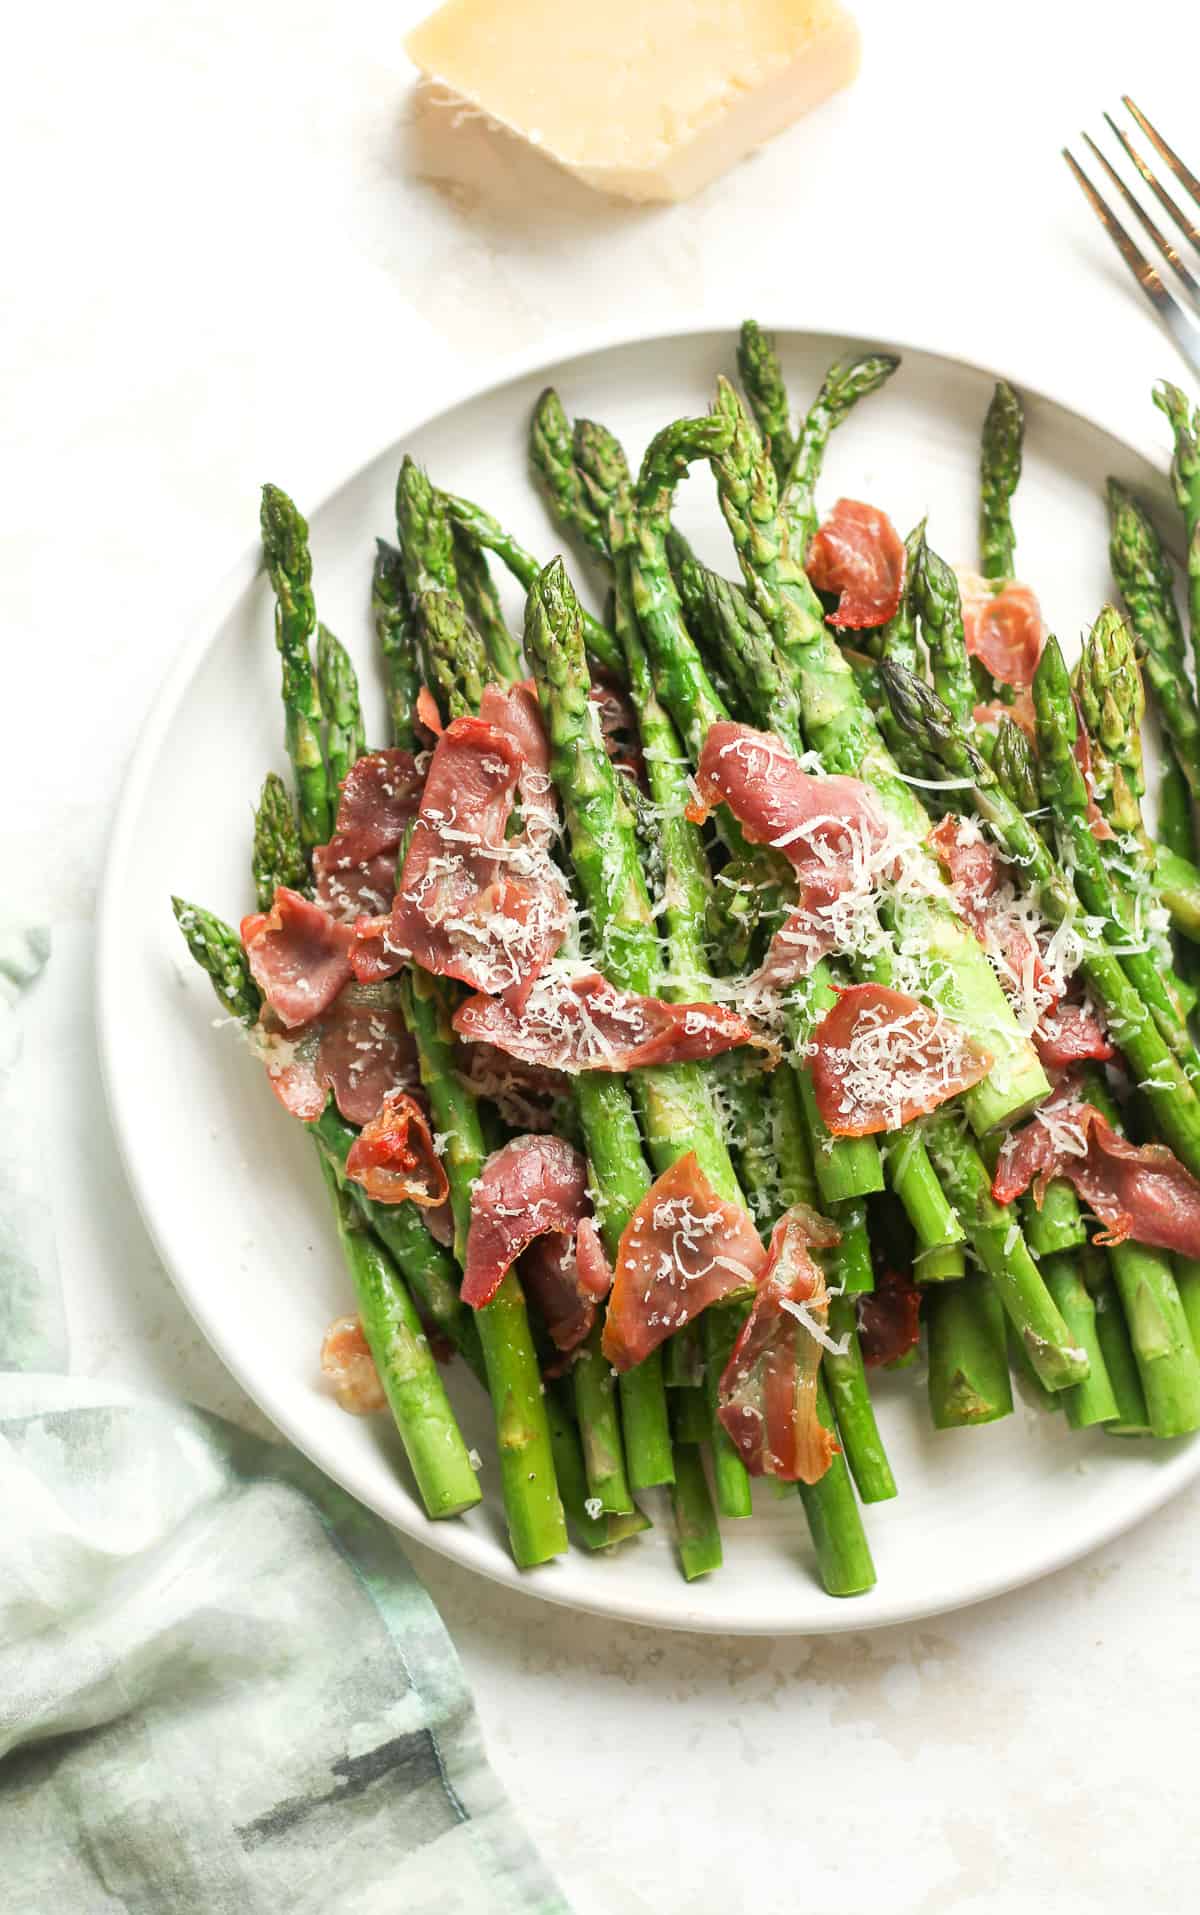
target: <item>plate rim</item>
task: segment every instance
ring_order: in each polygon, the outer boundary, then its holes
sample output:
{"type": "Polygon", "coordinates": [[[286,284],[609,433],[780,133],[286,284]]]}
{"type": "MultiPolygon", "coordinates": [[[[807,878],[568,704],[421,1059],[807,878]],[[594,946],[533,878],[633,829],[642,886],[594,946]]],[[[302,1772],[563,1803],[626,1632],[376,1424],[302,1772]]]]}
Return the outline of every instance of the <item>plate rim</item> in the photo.
{"type": "MultiPolygon", "coordinates": [[[[523,1574],[493,1540],[460,1524],[431,1522],[414,1501],[403,1513],[381,1511],[346,1471],[314,1452],[297,1420],[265,1402],[261,1384],[225,1345],[217,1323],[178,1272],[157,1226],[152,1189],[139,1167],[134,1124],[127,1119],[119,1056],[121,951],[117,899],[134,842],[134,827],[153,764],[185,690],[212,644],[216,626],[262,569],[258,544],[254,542],[197,601],[184,637],[148,708],[123,780],[110,827],[97,900],[93,1009],[102,1082],[117,1149],[138,1213],[172,1286],[223,1365],[270,1422],[326,1475],[397,1531],[452,1562],[525,1595],[616,1621],[697,1633],[761,1636],[832,1634],[889,1627],[959,1610],[1041,1580],[1098,1549],[1151,1515],[1200,1476],[1200,1438],[1159,1446],[1137,1502],[1080,1538],[1047,1548],[1012,1573],[980,1575],[948,1599],[932,1591],[927,1600],[890,1599],[880,1587],[849,1603],[828,1598],[828,1614],[817,1621],[730,1614],[717,1621],[689,1602],[685,1583],[669,1614],[659,1600],[618,1591],[591,1594],[554,1588],[552,1564],[535,1575],[523,1574]]],[[[733,338],[744,314],[733,317],[707,310],[675,323],[629,328],[607,324],[571,329],[556,338],[498,356],[486,369],[448,366],[435,372],[421,404],[403,415],[385,440],[343,472],[307,509],[315,518],[365,470],[406,438],[452,411],[530,377],[541,368],[586,356],[726,331],[733,338]]],[[[835,313],[807,315],[802,324],[776,313],[762,322],[769,330],[814,337],[935,357],[987,378],[1007,377],[1030,397],[1054,406],[1084,426],[1098,430],[1156,469],[1161,455],[1149,432],[1132,429],[1118,406],[1083,404],[1041,379],[1026,350],[1021,367],[998,368],[947,343],[933,328],[896,335],[841,326],[835,313]]]]}

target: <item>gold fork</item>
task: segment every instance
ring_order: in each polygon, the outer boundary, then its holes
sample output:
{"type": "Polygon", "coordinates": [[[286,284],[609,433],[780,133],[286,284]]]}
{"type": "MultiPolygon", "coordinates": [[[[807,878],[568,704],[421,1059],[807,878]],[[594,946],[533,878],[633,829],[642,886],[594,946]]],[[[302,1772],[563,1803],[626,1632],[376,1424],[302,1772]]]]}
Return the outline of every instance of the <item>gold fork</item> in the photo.
{"type": "MultiPolygon", "coordinates": [[[[1127,206],[1145,230],[1183,291],[1173,291],[1084,173],[1067,147],[1062,154],[1091,206],[1194,374],[1200,379],[1200,326],[1193,315],[1200,314],[1200,279],[1181,255],[1175,235],[1164,231],[1085,131],[1082,138],[1127,206]]],[[[1104,119],[1138,175],[1176,229],[1200,260],[1200,225],[1162,183],[1122,129],[1106,111],[1104,119]]],[[[1200,211],[1200,182],[1128,95],[1121,95],[1124,107],[1194,204],[1200,211]]]]}

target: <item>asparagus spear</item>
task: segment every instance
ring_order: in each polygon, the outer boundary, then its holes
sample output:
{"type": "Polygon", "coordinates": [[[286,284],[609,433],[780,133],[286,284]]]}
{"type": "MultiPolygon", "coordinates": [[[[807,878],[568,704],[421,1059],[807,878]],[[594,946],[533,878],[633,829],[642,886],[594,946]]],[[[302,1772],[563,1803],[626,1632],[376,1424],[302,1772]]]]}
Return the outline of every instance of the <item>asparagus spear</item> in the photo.
{"type": "Polygon", "coordinates": [[[814,402],[802,422],[790,469],[779,487],[786,516],[790,551],[798,564],[802,564],[817,525],[815,491],[831,432],[841,425],[858,401],[883,385],[901,363],[896,355],[881,353],[835,363],[827,372],[814,402]]]}
{"type": "Polygon", "coordinates": [[[323,713],[309,647],[316,623],[307,523],[287,495],[270,483],[263,487],[260,519],[264,558],[276,600],[275,637],[281,659],[286,745],[298,792],[301,841],[307,856],[316,845],[326,843],[332,831],[334,803],[327,776],[321,738],[323,713]]]}
{"type": "MultiPolygon", "coordinates": [[[[397,1267],[339,1185],[335,1171],[322,1154],[346,1264],[354,1285],[361,1322],[428,1515],[435,1518],[459,1513],[480,1501],[479,1487],[432,1352],[397,1267]]],[[[221,1004],[245,1026],[254,1024],[262,1003],[243,948],[234,930],[210,913],[176,898],[172,908],[193,956],[206,973],[221,1004]]]]}
{"type": "MultiPolygon", "coordinates": [[[[560,1553],[567,1546],[562,1508],[557,1489],[546,1407],[524,1299],[515,1272],[509,1272],[491,1304],[475,1313],[495,1413],[502,1483],[511,1546],[519,1568],[531,1567],[560,1553]]],[[[435,1130],[446,1139],[443,1154],[455,1224],[455,1252],[462,1263],[470,1221],[471,1190],[488,1155],[475,1098],[457,1076],[448,1004],[442,982],[415,968],[402,979],[404,1015],[417,1047],[421,1079],[429,1100],[435,1130]]]]}
{"type": "MultiPolygon", "coordinates": [[[[614,771],[591,720],[582,627],[576,598],[559,560],[542,572],[528,598],[524,648],[532,666],[551,746],[551,771],[564,807],[573,866],[589,908],[603,972],[624,987],[644,992],[652,989],[658,961],[653,915],[641,870],[631,818],[614,771]]],[[[660,1172],[691,1149],[717,1192],[731,1201],[743,1201],[703,1073],[697,1065],[669,1065],[635,1071],[630,1077],[652,1161],[660,1172]]],[[[713,1439],[720,1508],[728,1515],[749,1514],[749,1486],[735,1450],[718,1424],[713,1439]]],[[[724,1313],[709,1310],[704,1319],[711,1372],[723,1340],[724,1313]]]]}
{"type": "Polygon", "coordinates": [[[372,613],[383,664],[392,745],[415,752],[419,743],[415,723],[415,708],[421,680],[416,663],[416,639],[402,553],[381,538],[377,543],[372,583],[372,613]]]}
{"type": "MultiPolygon", "coordinates": [[[[1109,1247],[1109,1261],[1123,1308],[1146,1402],[1151,1433],[1159,1437],[1175,1437],[1200,1427],[1200,1363],[1169,1255],[1159,1249],[1130,1240],[1109,1247]]],[[[1116,1130],[1121,1128],[1119,1111],[1101,1075],[1093,1071],[1082,1094],[1116,1130]]]]}
{"type": "Polygon", "coordinates": [[[291,801],[282,779],[272,771],[265,779],[255,817],[252,866],[258,906],[261,911],[270,911],[276,888],[281,885],[300,891],[306,890],[308,883],[307,866],[291,801]]]}
{"type": "MultiPolygon", "coordinates": [[[[830,772],[850,772],[871,782],[887,813],[920,844],[929,826],[925,812],[898,771],[832,637],[801,565],[790,555],[787,532],[778,514],[774,477],[751,424],[730,386],[720,383],[716,415],[725,425],[724,448],[711,456],[723,505],[753,601],[771,627],[799,694],[806,739],[830,772]]],[[[935,862],[915,847],[911,860],[920,867],[930,893],[907,913],[905,934],[932,952],[930,999],[982,1038],[995,1061],[988,1077],[965,1096],[973,1127],[981,1134],[1023,1113],[1048,1093],[1048,1083],[1029,1042],[1023,1038],[985,954],[948,903],[935,862]]]]}
{"type": "MultiPolygon", "coordinates": [[[[929,1354],[928,1390],[931,1418],[936,1429],[963,1427],[992,1421],[1011,1413],[1012,1399],[1005,1344],[1003,1307],[994,1287],[982,1273],[972,1273],[959,1281],[931,1286],[924,1294],[923,1311],[927,1326],[929,1354]]],[[[1020,1348],[1027,1353],[1027,1346],[1021,1339],[1020,1348]]]]}
{"type": "Polygon", "coordinates": [[[493,672],[481,638],[467,618],[459,594],[439,589],[426,589],[417,594],[415,604],[419,649],[425,680],[435,693],[440,710],[450,718],[478,711],[485,685],[493,679],[493,672]]]}
{"type": "Polygon", "coordinates": [[[353,1283],[362,1328],[428,1514],[434,1518],[458,1514],[481,1501],[480,1489],[417,1312],[390,1257],[370,1230],[328,1158],[321,1153],[320,1163],[336,1217],[339,1241],[353,1283]]]}
{"type": "Polygon", "coordinates": [[[1106,1254],[1098,1247],[1089,1245],[1080,1258],[1084,1282],[1094,1305],[1096,1336],[1117,1408],[1117,1415],[1104,1424],[1106,1434],[1121,1436],[1147,1436],[1152,1434],[1144,1395],[1119,1293],[1106,1254]]]}
{"type": "Polygon", "coordinates": [[[982,575],[998,583],[1015,576],[1015,538],[1011,517],[1011,501],[1021,474],[1024,427],[1023,409],[1018,395],[1004,379],[997,382],[985,419],[982,437],[980,483],[980,550],[982,575]]]}
{"type": "Polygon", "coordinates": [[[1160,381],[1154,390],[1154,401],[1170,422],[1174,437],[1174,453],[1171,469],[1171,479],[1177,503],[1183,516],[1186,545],[1189,607],[1193,652],[1196,668],[1200,672],[1200,408],[1191,411],[1186,397],[1179,388],[1166,381],[1160,381]]]}
{"type": "Polygon", "coordinates": [[[737,357],[739,375],[758,429],[767,445],[780,487],[786,485],[797,447],[797,441],[791,430],[787,393],[773,335],[763,331],[754,320],[746,320],[741,327],[737,357]]]}
{"type": "MultiPolygon", "coordinates": [[[[1077,917],[1079,905],[1070,882],[1029,820],[1008,796],[994,773],[934,691],[898,666],[884,665],[882,670],[896,717],[952,776],[971,779],[970,794],[976,810],[1006,855],[1021,868],[1029,885],[1036,891],[1043,914],[1055,925],[1077,917]]],[[[1161,1036],[1150,1013],[1114,955],[1100,946],[1090,945],[1081,964],[1083,974],[1154,1111],[1161,1132],[1194,1174],[1200,1175],[1200,1102],[1182,1067],[1161,1036]]]]}
{"type": "MultiPolygon", "coordinates": [[[[530,459],[535,478],[545,494],[554,519],[569,527],[588,551],[607,565],[612,562],[605,504],[595,504],[576,460],[576,434],[585,422],[578,422],[574,432],[556,390],[546,387],[535,404],[530,427],[530,459]]],[[[614,483],[622,482],[619,469],[614,483]]],[[[618,465],[625,466],[622,454],[618,465]]]]}
{"type": "Polygon", "coordinates": [[[1200,713],[1186,671],[1183,636],[1175,601],[1170,569],[1157,534],[1146,513],[1122,484],[1112,477],[1106,486],[1110,519],[1110,556],[1114,574],[1126,604],[1143,664],[1172,746],[1174,757],[1193,797],[1200,793],[1200,713]]]}
{"type": "MultiPolygon", "coordinates": [[[[1074,752],[1078,728],[1069,675],[1056,639],[1048,638],[1034,678],[1033,697],[1037,721],[1039,785],[1043,799],[1053,815],[1065,863],[1072,869],[1076,891],[1087,910],[1101,919],[1104,938],[1119,950],[1124,970],[1152,1014],[1163,1037],[1192,1081],[1200,1084],[1200,1059],[1188,1033],[1186,1022],[1154,955],[1138,942],[1141,933],[1127,896],[1114,882],[1087,819],[1087,787],[1074,752]]],[[[1119,616],[1106,607],[1098,623],[1111,626],[1119,616]]]]}
{"type": "MultiPolygon", "coordinates": [[[[480,546],[495,553],[526,591],[531,589],[541,570],[539,562],[480,507],[457,495],[445,493],[440,496],[452,520],[480,546]]],[[[588,656],[600,668],[620,679],[623,667],[619,646],[612,632],[590,614],[580,609],[588,656]]]]}
{"type": "Polygon", "coordinates": [[[483,549],[459,526],[454,527],[453,553],[458,584],[467,617],[482,640],[493,674],[502,682],[516,682],[524,676],[520,652],[509,631],[483,549]]]}
{"type": "Polygon", "coordinates": [[[1200,869],[1188,859],[1178,855],[1160,842],[1156,849],[1156,877],[1159,894],[1170,913],[1174,928],[1193,942],[1200,942],[1200,869]]]}
{"type": "Polygon", "coordinates": [[[324,624],[318,624],[316,664],[320,701],[327,720],[325,751],[327,770],[336,808],[336,794],[355,759],[367,750],[356,675],[345,649],[324,624]]]}
{"type": "Polygon", "coordinates": [[[968,658],[958,584],[953,570],[920,538],[912,595],[920,612],[922,633],[928,650],[934,688],[963,726],[972,724],[974,707],[981,694],[986,696],[989,686],[977,682],[972,672],[972,661],[968,658]]]}

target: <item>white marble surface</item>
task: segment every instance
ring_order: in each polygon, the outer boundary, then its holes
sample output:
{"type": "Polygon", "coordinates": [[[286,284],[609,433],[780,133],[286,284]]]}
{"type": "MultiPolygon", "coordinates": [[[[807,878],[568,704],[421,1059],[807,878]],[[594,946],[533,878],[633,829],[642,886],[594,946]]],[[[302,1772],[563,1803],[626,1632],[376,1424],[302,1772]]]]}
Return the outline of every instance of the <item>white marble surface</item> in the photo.
{"type": "MultiPolygon", "coordinates": [[[[45,990],[67,997],[45,1067],[72,1072],[85,1185],[64,1201],[61,1225],[77,1364],[253,1416],[176,1301],[124,1193],[99,1096],[84,983],[89,923],[111,810],[140,718],[185,623],[253,534],[258,482],[269,475],[310,500],[394,434],[397,422],[511,351],[546,349],[613,316],[626,333],[701,311],[959,338],[967,355],[1029,367],[1070,394],[1100,391],[1149,437],[1145,390],[1173,361],[1069,182],[1056,148],[1126,87],[1185,143],[1194,120],[1182,8],[1168,0],[1070,7],[1019,0],[992,14],[948,0],[859,0],[867,56],[859,86],[683,208],[633,211],[592,197],[533,157],[477,131],[455,139],[418,109],[400,42],[416,4],[114,0],[106,9],[68,2],[8,24],[0,134],[6,192],[5,293],[0,319],[0,599],[7,677],[4,860],[6,905],[79,924],[45,990]]],[[[491,1588],[415,1550],[474,1680],[491,1752],[580,1915],[880,1907],[896,1915],[1063,1915],[1184,1905],[1197,1847],[1192,1802],[1196,1644],[1195,1492],[1098,1555],[1032,1590],[914,1629],[782,1643],[684,1638],[571,1617],[491,1588]]]]}

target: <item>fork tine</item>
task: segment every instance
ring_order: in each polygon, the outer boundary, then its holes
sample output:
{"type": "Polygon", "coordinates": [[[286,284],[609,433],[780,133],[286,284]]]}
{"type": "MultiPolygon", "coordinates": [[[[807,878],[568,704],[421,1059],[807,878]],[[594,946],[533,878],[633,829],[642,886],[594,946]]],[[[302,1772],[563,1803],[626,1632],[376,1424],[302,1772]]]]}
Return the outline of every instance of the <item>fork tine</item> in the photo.
{"type": "Polygon", "coordinates": [[[1165,211],[1186,235],[1196,251],[1200,254],[1200,228],[1163,186],[1144,160],[1137,149],[1109,113],[1104,112],[1103,117],[1145,184],[1154,194],[1165,211]]]}
{"type": "Polygon", "coordinates": [[[1200,298],[1200,283],[1188,267],[1184,264],[1172,242],[1158,227],[1149,214],[1141,205],[1090,136],[1085,132],[1082,137],[1093,155],[1099,162],[1129,207],[1139,219],[1162,254],[1193,295],[1200,298]]]}
{"type": "Polygon", "coordinates": [[[1141,289],[1170,333],[1182,355],[1195,373],[1200,377],[1200,331],[1168,291],[1160,276],[1092,185],[1068,148],[1063,148],[1063,157],[1100,222],[1118,250],[1141,289]]]}
{"type": "Polygon", "coordinates": [[[1195,202],[1200,206],[1200,182],[1157,131],[1128,94],[1122,94],[1122,101],[1143,132],[1195,202]]]}

